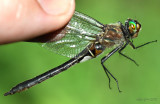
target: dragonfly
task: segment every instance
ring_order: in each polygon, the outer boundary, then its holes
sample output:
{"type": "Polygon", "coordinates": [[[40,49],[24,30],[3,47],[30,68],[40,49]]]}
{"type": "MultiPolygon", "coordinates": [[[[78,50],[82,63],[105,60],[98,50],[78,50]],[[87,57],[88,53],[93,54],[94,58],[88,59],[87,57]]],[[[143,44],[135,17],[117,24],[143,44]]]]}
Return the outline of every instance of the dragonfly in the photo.
{"type": "Polygon", "coordinates": [[[121,52],[129,45],[134,49],[136,49],[157,41],[158,40],[151,41],[136,47],[133,43],[133,39],[137,37],[139,32],[141,28],[141,25],[137,20],[129,19],[126,20],[124,25],[120,22],[108,24],[103,24],[96,20],[91,17],[79,12],[75,11],[74,14],[69,22],[65,27],[58,35],[64,36],[59,40],[53,39],[51,39],[41,45],[44,47],[58,54],[69,57],[71,59],[64,63],[42,74],[18,84],[14,87],[8,92],[3,95],[5,96],[15,94],[15,93],[20,92],[40,83],[66,70],[72,66],[78,63],[84,62],[84,61],[95,58],[104,52],[104,50],[108,50],[108,49],[112,48],[112,51],[108,52],[101,60],[101,64],[109,80],[109,88],[111,88],[110,85],[110,81],[112,77],[115,81],[117,85],[118,91],[121,92],[121,91],[119,87],[118,81],[114,75],[109,71],[107,67],[105,67],[104,62],[111,57],[114,53],[118,52],[121,55],[133,62],[138,66],[138,65],[135,60],[134,60],[121,52]]]}

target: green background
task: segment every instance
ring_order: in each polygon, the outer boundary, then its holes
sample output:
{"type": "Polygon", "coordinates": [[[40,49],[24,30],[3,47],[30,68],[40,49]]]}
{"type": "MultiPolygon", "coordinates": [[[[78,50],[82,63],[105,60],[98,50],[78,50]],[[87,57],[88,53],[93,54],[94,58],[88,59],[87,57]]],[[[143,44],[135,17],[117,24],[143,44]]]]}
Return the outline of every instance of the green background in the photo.
{"type": "MultiPolygon", "coordinates": [[[[120,93],[118,92],[117,87],[115,81],[111,78],[111,91],[108,87],[108,80],[100,63],[100,61],[104,54],[95,59],[82,63],[76,65],[72,67],[66,71],[28,90],[14,95],[5,97],[3,94],[15,85],[25,80],[29,79],[46,71],[61,64],[70,59],[65,57],[55,54],[41,47],[37,44],[33,43],[21,42],[12,44],[2,45],[0,47],[0,104],[160,104],[160,56],[159,58],[160,51],[160,46],[159,42],[151,44],[141,48],[134,51],[129,45],[123,52],[138,62],[140,66],[138,67],[132,62],[121,56],[117,53],[112,56],[105,64],[114,76],[118,79],[120,88],[124,92],[120,93]]],[[[76,10],[89,15],[90,16],[105,24],[112,23],[119,21],[123,22],[128,18],[133,18],[138,20],[142,24],[142,29],[139,34],[138,38],[134,39],[134,44],[139,45],[152,40],[160,40],[160,0],[76,0],[76,10]]]]}

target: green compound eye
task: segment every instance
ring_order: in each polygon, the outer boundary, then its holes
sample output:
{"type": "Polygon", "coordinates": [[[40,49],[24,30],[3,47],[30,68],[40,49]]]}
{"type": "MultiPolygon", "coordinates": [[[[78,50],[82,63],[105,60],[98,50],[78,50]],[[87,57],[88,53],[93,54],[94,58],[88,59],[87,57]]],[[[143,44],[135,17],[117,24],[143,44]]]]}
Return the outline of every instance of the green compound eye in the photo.
{"type": "Polygon", "coordinates": [[[136,23],[134,21],[130,21],[129,24],[129,28],[133,30],[134,31],[136,31],[136,23]]]}
{"type": "Polygon", "coordinates": [[[139,32],[141,28],[141,24],[136,20],[131,19],[127,19],[126,24],[126,26],[128,30],[131,37],[132,38],[133,38],[137,37],[139,32]]]}

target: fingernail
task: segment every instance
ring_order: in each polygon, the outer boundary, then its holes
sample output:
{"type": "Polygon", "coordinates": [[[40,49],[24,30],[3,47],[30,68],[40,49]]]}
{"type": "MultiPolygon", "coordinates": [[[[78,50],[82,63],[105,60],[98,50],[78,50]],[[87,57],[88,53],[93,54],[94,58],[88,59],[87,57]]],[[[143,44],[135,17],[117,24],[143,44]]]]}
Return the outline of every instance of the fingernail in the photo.
{"type": "Polygon", "coordinates": [[[72,5],[74,0],[38,0],[39,3],[43,10],[47,13],[51,15],[59,15],[64,13],[69,10],[72,5]]]}

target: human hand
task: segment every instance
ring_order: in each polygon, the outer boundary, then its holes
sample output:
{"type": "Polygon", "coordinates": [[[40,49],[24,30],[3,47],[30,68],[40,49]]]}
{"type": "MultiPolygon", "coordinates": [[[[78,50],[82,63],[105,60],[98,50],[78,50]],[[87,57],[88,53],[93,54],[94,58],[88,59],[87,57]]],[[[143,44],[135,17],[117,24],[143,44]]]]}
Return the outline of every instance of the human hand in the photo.
{"type": "Polygon", "coordinates": [[[0,0],[0,44],[10,43],[13,42],[27,40],[35,38],[40,36],[49,32],[55,31],[63,27],[69,21],[72,16],[74,12],[75,6],[75,1],[73,0],[0,0]]]}

